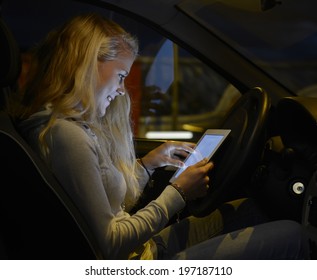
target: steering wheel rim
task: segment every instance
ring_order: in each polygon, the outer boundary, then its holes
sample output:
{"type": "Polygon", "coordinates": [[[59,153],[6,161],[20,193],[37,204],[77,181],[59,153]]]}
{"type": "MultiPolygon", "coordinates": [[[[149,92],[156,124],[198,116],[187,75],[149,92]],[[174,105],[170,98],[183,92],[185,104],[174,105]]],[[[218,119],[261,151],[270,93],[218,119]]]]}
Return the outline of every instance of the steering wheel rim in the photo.
{"type": "Polygon", "coordinates": [[[266,91],[259,87],[256,87],[251,89],[240,97],[240,98],[230,110],[220,128],[231,129],[231,133],[226,141],[220,148],[215,156],[212,160],[216,165],[210,173],[210,187],[206,196],[187,203],[187,208],[190,214],[199,217],[207,215],[218,207],[222,203],[223,203],[230,193],[239,186],[244,184],[245,179],[251,170],[255,168],[256,164],[260,158],[265,142],[265,124],[268,117],[270,106],[270,100],[266,91]]]}

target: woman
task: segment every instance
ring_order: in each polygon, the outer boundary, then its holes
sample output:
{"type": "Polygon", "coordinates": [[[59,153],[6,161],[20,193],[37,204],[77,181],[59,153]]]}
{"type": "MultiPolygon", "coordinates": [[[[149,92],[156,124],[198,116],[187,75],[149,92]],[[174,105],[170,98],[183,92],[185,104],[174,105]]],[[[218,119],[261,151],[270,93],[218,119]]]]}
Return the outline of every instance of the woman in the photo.
{"type": "Polygon", "coordinates": [[[28,80],[17,96],[23,97],[21,102],[16,102],[10,110],[26,139],[45,161],[84,215],[97,239],[105,259],[162,259],[183,258],[187,259],[300,258],[307,257],[300,227],[295,222],[285,221],[249,227],[264,221],[251,201],[243,199],[226,204],[206,217],[201,218],[189,217],[178,223],[166,227],[170,219],[185,207],[186,202],[206,195],[210,180],[208,173],[214,165],[204,160],[186,169],[177,179],[173,185],[167,185],[160,196],[131,216],[128,211],[134,206],[155,168],[167,165],[178,167],[182,166],[181,158],[192,152],[193,145],[189,143],[167,142],[152,151],[141,159],[136,160],[130,118],[130,103],[129,96],[124,87],[124,80],[127,76],[138,52],[137,40],[113,22],[94,14],[76,16],[59,29],[50,33],[44,41],[36,49],[28,80]]]}

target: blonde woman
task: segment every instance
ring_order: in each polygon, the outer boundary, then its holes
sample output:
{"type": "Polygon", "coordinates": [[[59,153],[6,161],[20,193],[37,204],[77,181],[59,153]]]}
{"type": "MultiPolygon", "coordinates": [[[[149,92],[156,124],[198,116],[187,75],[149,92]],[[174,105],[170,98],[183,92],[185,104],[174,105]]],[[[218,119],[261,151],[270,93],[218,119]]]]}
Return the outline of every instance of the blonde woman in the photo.
{"type": "Polygon", "coordinates": [[[183,209],[188,201],[206,195],[210,180],[208,173],[214,165],[204,160],[189,168],[179,176],[173,185],[168,185],[159,196],[134,214],[128,212],[137,201],[149,178],[156,168],[167,165],[179,167],[183,165],[180,159],[193,151],[193,144],[178,142],[167,142],[150,152],[141,159],[136,160],[130,120],[130,100],[124,86],[124,82],[138,53],[138,41],[115,23],[96,14],[88,14],[75,17],[58,29],[51,32],[35,50],[28,80],[17,96],[23,99],[12,102],[11,113],[18,123],[22,134],[48,165],[85,217],[97,239],[105,259],[162,259],[183,258],[187,259],[262,258],[306,258],[300,227],[295,222],[283,221],[255,226],[263,221],[250,200],[243,199],[229,203],[204,218],[188,217],[178,223],[166,227],[171,217],[183,209]],[[226,231],[239,230],[236,240],[226,237],[226,231]],[[246,226],[254,226],[252,230],[246,226]]]}

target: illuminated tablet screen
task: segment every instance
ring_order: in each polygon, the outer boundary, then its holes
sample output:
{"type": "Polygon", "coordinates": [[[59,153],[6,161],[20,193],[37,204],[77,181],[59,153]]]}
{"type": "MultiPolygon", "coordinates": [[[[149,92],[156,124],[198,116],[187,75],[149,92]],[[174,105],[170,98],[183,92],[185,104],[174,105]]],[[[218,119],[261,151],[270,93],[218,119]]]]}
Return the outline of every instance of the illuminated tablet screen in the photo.
{"type": "Polygon", "coordinates": [[[185,164],[184,167],[178,169],[174,174],[170,180],[171,184],[188,166],[190,166],[205,158],[210,160],[217,150],[221,145],[229,134],[231,130],[227,129],[208,129],[200,139],[194,149],[195,151],[187,156],[187,157],[184,161],[185,164]]]}

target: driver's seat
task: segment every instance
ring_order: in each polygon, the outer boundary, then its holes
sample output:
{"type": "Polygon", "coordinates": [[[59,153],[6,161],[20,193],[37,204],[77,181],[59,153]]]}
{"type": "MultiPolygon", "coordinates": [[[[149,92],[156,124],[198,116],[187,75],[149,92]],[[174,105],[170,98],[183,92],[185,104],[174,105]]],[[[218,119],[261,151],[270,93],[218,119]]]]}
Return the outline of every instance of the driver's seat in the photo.
{"type": "Polygon", "coordinates": [[[0,204],[0,259],[45,259],[49,260],[56,259],[102,259],[101,254],[96,242],[84,218],[53,175],[42,161],[33,151],[20,135],[15,128],[14,123],[4,109],[6,97],[15,85],[20,71],[20,55],[17,44],[3,19],[0,16],[0,129],[0,159],[1,163],[0,204]]]}

